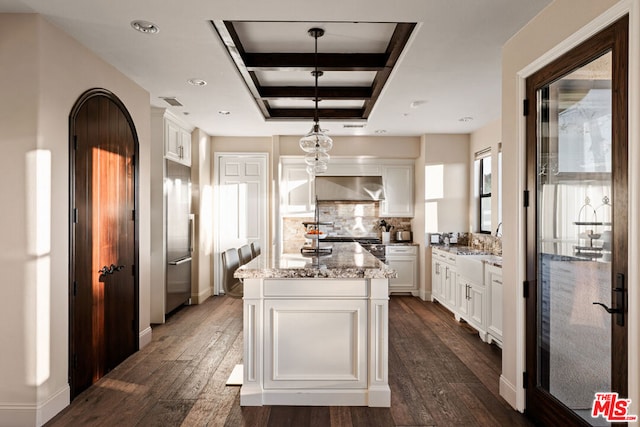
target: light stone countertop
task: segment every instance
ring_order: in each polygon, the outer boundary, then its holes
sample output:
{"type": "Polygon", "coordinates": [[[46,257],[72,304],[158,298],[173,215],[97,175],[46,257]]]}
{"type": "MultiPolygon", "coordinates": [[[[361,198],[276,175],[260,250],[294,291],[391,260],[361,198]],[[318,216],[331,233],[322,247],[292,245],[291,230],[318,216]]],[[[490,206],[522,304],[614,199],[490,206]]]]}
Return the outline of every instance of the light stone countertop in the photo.
{"type": "Polygon", "coordinates": [[[272,254],[271,256],[260,255],[241,267],[235,272],[234,277],[243,279],[252,278],[365,278],[369,279],[398,277],[396,271],[379,260],[361,247],[357,242],[332,242],[323,244],[322,247],[332,246],[332,253],[318,256],[303,255],[299,252],[291,253],[272,254]]]}
{"type": "Polygon", "coordinates": [[[502,256],[496,255],[490,252],[466,246],[461,246],[451,245],[447,246],[443,245],[431,245],[432,249],[436,249],[450,253],[460,256],[469,255],[487,255],[487,258],[482,260],[487,264],[502,268],[502,256]]]}

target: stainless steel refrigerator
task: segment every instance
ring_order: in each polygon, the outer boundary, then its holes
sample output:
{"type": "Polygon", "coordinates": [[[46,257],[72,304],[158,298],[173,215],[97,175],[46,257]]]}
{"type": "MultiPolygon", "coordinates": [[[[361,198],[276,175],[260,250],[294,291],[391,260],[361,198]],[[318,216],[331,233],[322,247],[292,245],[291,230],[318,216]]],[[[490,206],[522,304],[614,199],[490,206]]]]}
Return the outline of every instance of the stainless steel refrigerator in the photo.
{"type": "Polygon", "coordinates": [[[165,313],[169,313],[181,305],[190,302],[191,292],[191,266],[193,246],[193,218],[190,207],[191,199],[191,184],[190,180],[191,172],[190,167],[166,159],[165,189],[166,227],[166,282],[165,313]]]}

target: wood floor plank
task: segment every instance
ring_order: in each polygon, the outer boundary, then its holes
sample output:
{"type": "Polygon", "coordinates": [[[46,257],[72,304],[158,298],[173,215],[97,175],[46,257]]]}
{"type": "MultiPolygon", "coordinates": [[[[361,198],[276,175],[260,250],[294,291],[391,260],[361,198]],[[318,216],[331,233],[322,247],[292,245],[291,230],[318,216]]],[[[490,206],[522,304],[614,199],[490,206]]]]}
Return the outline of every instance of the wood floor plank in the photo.
{"type": "Polygon", "coordinates": [[[499,396],[500,350],[483,342],[469,326],[456,322],[450,312],[439,305],[408,296],[392,296],[389,305],[389,380],[391,391],[391,408],[343,407],[300,407],[286,406],[240,407],[239,386],[226,386],[226,381],[234,366],[242,361],[243,346],[242,331],[242,300],[225,297],[213,297],[198,305],[183,307],[170,315],[164,325],[153,325],[153,338],[151,343],[136,353],[75,399],[72,404],[51,420],[47,426],[194,426],[258,427],[309,426],[351,427],[388,426],[484,426],[507,425],[531,427],[531,423],[521,414],[515,411],[499,396]]]}

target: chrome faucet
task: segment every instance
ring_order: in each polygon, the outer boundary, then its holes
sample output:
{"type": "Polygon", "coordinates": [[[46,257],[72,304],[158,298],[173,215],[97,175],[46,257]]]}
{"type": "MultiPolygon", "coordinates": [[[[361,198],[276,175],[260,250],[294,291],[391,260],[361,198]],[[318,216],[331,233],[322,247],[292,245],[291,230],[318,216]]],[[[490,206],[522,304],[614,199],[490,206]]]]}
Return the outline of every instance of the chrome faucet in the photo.
{"type": "Polygon", "coordinates": [[[502,227],[502,223],[501,221],[498,225],[497,229],[496,230],[496,237],[501,237],[502,235],[501,229],[502,227]]]}

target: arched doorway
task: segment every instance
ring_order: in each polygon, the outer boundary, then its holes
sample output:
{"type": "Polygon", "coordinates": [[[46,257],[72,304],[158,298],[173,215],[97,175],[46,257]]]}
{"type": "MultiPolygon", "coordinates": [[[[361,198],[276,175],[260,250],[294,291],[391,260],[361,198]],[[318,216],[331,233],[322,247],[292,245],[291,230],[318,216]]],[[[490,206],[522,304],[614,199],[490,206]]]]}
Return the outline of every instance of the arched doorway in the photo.
{"type": "Polygon", "coordinates": [[[72,399],[91,385],[138,349],[138,262],[137,186],[138,174],[136,159],[138,148],[137,134],[131,117],[122,103],[113,93],[103,89],[90,89],[78,99],[70,114],[70,268],[69,299],[69,378],[72,399]]]}

